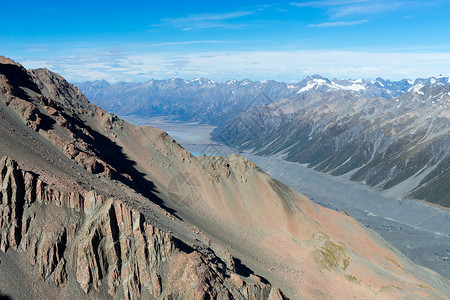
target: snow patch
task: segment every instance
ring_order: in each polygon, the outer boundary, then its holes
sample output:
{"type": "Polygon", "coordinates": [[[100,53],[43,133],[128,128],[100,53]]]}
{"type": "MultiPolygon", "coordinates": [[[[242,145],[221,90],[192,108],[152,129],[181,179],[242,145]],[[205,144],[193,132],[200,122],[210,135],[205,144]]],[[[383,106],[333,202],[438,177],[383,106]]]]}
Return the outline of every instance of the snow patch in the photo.
{"type": "Polygon", "coordinates": [[[314,79],[313,81],[320,85],[325,85],[327,83],[326,80],[322,79],[314,79]]]}
{"type": "Polygon", "coordinates": [[[332,84],[337,88],[340,89],[344,90],[357,91],[361,91],[366,90],[366,87],[364,85],[358,84],[354,84],[346,86],[337,84],[333,82],[332,84]]]}
{"type": "Polygon", "coordinates": [[[354,84],[348,85],[341,85],[334,82],[328,83],[326,80],[322,79],[312,79],[314,80],[308,82],[306,86],[299,90],[297,93],[302,93],[310,90],[314,88],[317,89],[321,86],[326,86],[332,89],[336,89],[353,91],[358,92],[365,90],[366,90],[366,86],[362,84],[354,83],[357,82],[362,82],[362,78],[354,81],[350,81],[354,84]]]}
{"type": "Polygon", "coordinates": [[[305,92],[310,90],[316,86],[316,83],[308,83],[308,84],[297,92],[298,93],[300,93],[305,92]]]}
{"type": "Polygon", "coordinates": [[[423,95],[425,94],[419,90],[421,89],[425,86],[421,83],[416,85],[408,89],[409,92],[413,92],[423,95]]]}

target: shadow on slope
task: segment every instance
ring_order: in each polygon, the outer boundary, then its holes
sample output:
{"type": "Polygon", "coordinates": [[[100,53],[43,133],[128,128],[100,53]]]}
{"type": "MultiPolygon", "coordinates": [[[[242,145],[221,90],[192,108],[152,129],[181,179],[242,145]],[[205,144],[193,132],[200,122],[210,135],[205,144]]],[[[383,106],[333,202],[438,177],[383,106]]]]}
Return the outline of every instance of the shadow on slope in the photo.
{"type": "Polygon", "coordinates": [[[28,95],[26,95],[25,91],[19,87],[24,87],[29,89],[37,93],[41,93],[38,87],[33,81],[30,77],[26,70],[22,67],[14,64],[8,64],[0,63],[0,74],[3,74],[8,80],[13,90],[14,95],[20,98],[25,99],[29,99],[28,95]]]}
{"type": "MultiPolygon", "coordinates": [[[[260,275],[256,275],[250,268],[243,264],[241,260],[235,257],[232,257],[235,265],[235,269],[236,273],[243,277],[247,278],[251,275],[257,276],[261,281],[262,283],[266,284],[270,284],[268,280],[260,275]]],[[[191,246],[185,243],[178,238],[172,237],[178,248],[185,253],[189,254],[195,251],[203,251],[200,249],[195,249],[191,246]]],[[[226,266],[227,264],[218,257],[214,256],[213,263],[218,266],[226,266]]],[[[223,268],[218,268],[218,271],[225,273],[227,269],[223,268]]],[[[205,251],[213,251],[209,249],[205,251]]],[[[212,255],[208,257],[213,257],[212,255]]]]}
{"type": "Polygon", "coordinates": [[[154,183],[146,178],[145,179],[146,174],[136,169],[136,162],[131,160],[123,153],[122,148],[109,138],[96,131],[89,127],[89,130],[94,139],[88,142],[97,150],[97,156],[119,172],[111,178],[119,181],[133,189],[148,199],[180,219],[180,217],[176,215],[176,211],[164,205],[163,201],[157,194],[158,192],[154,183]],[[130,175],[130,179],[122,174],[130,175]]]}
{"type": "MultiPolygon", "coordinates": [[[[110,177],[117,180],[131,188],[153,202],[180,219],[175,210],[166,206],[161,198],[157,194],[158,192],[154,183],[146,178],[146,174],[139,171],[136,167],[136,162],[129,159],[123,152],[123,148],[110,139],[106,136],[86,125],[76,117],[72,117],[66,114],[65,116],[69,121],[72,124],[85,129],[89,132],[90,136],[83,133],[81,130],[77,131],[77,136],[79,136],[92,147],[98,157],[118,171],[110,177]],[[124,176],[125,174],[129,176],[124,176]]],[[[103,170],[98,170],[97,173],[103,172],[103,170]]]]}
{"type": "MultiPolygon", "coordinates": [[[[107,137],[96,131],[82,121],[76,116],[72,116],[56,106],[59,111],[75,129],[76,135],[90,145],[96,156],[117,170],[117,174],[114,174],[111,179],[117,180],[123,183],[177,217],[174,210],[165,206],[162,199],[158,197],[156,187],[153,182],[146,179],[145,174],[138,171],[135,167],[136,163],[128,159],[123,152],[121,147],[107,137]],[[85,134],[77,128],[81,128],[87,130],[91,136],[85,134]],[[122,174],[130,175],[130,179],[122,174]]],[[[5,75],[10,84],[13,88],[13,95],[33,103],[33,99],[23,88],[29,89],[41,95],[41,92],[39,88],[25,69],[19,65],[6,63],[0,63],[0,74],[5,75]]],[[[45,114],[40,114],[41,119],[41,129],[47,131],[53,129],[56,121],[45,114]]],[[[101,169],[94,173],[102,173],[101,169]]]]}
{"type": "MultiPolygon", "coordinates": [[[[237,258],[233,258],[235,264],[236,270],[236,272],[240,275],[245,277],[249,277],[251,275],[255,275],[253,271],[245,265],[243,264],[241,260],[237,258]]],[[[260,275],[257,276],[261,279],[261,282],[265,284],[269,284],[269,281],[265,278],[260,275]]]]}

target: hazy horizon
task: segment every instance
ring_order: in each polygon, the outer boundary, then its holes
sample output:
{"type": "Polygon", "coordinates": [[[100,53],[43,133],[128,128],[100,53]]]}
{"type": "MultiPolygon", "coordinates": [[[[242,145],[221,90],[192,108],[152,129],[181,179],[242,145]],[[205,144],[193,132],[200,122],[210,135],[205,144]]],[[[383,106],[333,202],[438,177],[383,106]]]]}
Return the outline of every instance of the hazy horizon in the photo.
{"type": "Polygon", "coordinates": [[[157,80],[161,81],[168,80],[176,79],[188,81],[193,81],[197,79],[202,79],[209,80],[213,81],[217,83],[226,83],[235,80],[239,82],[240,81],[248,80],[254,82],[264,82],[269,81],[282,82],[288,84],[295,84],[300,82],[308,77],[316,76],[320,76],[329,80],[352,80],[356,81],[361,79],[367,82],[374,82],[378,78],[385,80],[389,80],[393,82],[398,81],[405,80],[409,80],[424,79],[432,77],[438,78],[442,77],[446,77],[450,78],[450,76],[445,76],[441,74],[433,75],[429,77],[406,78],[402,78],[397,80],[393,80],[389,78],[384,78],[379,76],[376,78],[345,78],[327,77],[320,74],[311,74],[297,80],[289,81],[285,81],[272,79],[258,80],[254,80],[247,78],[232,78],[225,80],[215,80],[211,78],[201,77],[189,78],[171,77],[156,79],[158,78],[154,78],[139,80],[123,81],[109,81],[103,78],[91,80],[79,81],[73,81],[70,83],[74,84],[86,82],[105,81],[111,84],[118,84],[123,83],[130,84],[134,83],[139,84],[143,84],[150,81],[157,80]]]}

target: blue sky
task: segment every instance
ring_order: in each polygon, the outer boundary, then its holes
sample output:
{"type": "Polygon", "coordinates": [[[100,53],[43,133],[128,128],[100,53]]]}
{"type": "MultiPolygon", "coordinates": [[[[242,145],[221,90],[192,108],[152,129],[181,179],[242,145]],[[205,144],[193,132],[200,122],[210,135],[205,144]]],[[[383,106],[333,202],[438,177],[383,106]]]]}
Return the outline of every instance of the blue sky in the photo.
{"type": "Polygon", "coordinates": [[[238,79],[296,81],[313,74],[339,78],[374,78],[379,76],[392,79],[424,77],[442,74],[450,76],[450,1],[446,0],[401,0],[325,0],[274,2],[254,1],[58,1],[7,1],[3,3],[0,31],[0,54],[13,58],[28,68],[46,67],[61,74],[73,82],[98,79],[113,81],[142,81],[175,77],[186,78],[204,77],[219,80],[238,79]]]}

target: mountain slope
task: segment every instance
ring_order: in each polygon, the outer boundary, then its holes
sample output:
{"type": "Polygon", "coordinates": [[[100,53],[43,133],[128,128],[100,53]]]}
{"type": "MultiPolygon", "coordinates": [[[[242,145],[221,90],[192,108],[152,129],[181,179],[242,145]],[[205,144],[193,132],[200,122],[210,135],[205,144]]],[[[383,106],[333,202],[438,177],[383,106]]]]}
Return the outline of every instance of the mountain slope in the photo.
{"type": "Polygon", "coordinates": [[[450,206],[448,182],[449,174],[448,156],[449,150],[448,94],[450,79],[442,76],[412,80],[391,81],[378,78],[370,83],[364,80],[330,80],[314,74],[298,83],[286,84],[273,81],[255,82],[249,80],[218,82],[205,79],[183,80],[179,79],[163,80],[154,80],[144,83],[126,83],[110,84],[104,81],[86,82],[77,85],[97,104],[123,116],[167,116],[176,119],[219,125],[213,136],[216,141],[243,150],[252,150],[261,155],[283,154],[287,160],[306,164],[317,170],[339,176],[344,175],[352,180],[363,182],[385,192],[387,196],[395,198],[405,197],[423,200],[444,206],[450,206]]]}
{"type": "MultiPolygon", "coordinates": [[[[40,276],[61,289],[52,289],[51,294],[56,298],[87,297],[79,291],[100,294],[105,291],[111,296],[124,295],[126,299],[147,298],[165,298],[180,299],[204,297],[216,298],[231,297],[235,298],[280,299],[284,298],[279,291],[257,281],[251,284],[244,282],[235,274],[226,269],[226,265],[206,249],[202,252],[188,247],[168,234],[146,223],[142,214],[119,201],[110,198],[106,199],[93,191],[85,193],[65,193],[53,189],[38,179],[31,173],[21,171],[15,162],[5,157],[0,163],[2,190],[2,235],[0,241],[0,250],[7,253],[8,248],[23,252],[40,276]],[[75,280],[79,283],[79,287],[70,282],[75,280]]],[[[2,273],[14,271],[3,268],[2,273]]]]}
{"type": "MultiPolygon", "coordinates": [[[[176,221],[172,215],[129,188],[120,188],[119,179],[138,189],[136,181],[99,158],[96,143],[109,141],[105,138],[98,140],[101,135],[80,119],[87,118],[94,124],[96,116],[101,118],[106,112],[92,106],[84,97],[72,97],[67,93],[74,90],[65,80],[55,86],[47,77],[63,79],[56,74],[42,70],[30,71],[30,76],[21,66],[3,57],[0,67],[2,90],[0,107],[1,135],[0,153],[19,159],[29,171],[22,171],[12,159],[2,158],[0,170],[2,191],[0,198],[2,235],[0,239],[2,254],[0,267],[3,276],[0,282],[0,292],[17,298],[27,295],[31,298],[56,299],[91,298],[90,294],[102,299],[110,297],[133,299],[140,297],[153,299],[166,297],[175,299],[217,297],[272,299],[284,299],[280,291],[263,282],[256,276],[251,277],[238,275],[233,259],[224,249],[221,254],[227,262],[216,256],[206,243],[198,241],[195,245],[191,242],[204,238],[194,227],[176,221]],[[46,81],[46,91],[64,91],[60,98],[48,98],[39,93],[31,79],[36,73],[42,80],[35,80],[42,87],[46,81]],[[131,207],[143,207],[136,203],[139,198],[152,213],[144,215],[131,207]],[[185,242],[173,237],[167,224],[172,224],[185,242]],[[27,278],[20,287],[16,280],[6,280],[13,276],[27,278]],[[21,80],[10,80],[12,74],[20,74],[21,80]],[[158,228],[151,226],[146,219],[152,219],[158,228]],[[71,105],[63,107],[62,100],[69,101],[71,105]],[[18,98],[16,91],[20,93],[24,99],[18,98]],[[82,107],[94,108],[89,111],[82,107]]],[[[114,151],[111,141],[108,145],[110,151],[114,151]]],[[[120,151],[113,154],[120,160],[120,151]]]]}
{"type": "MultiPolygon", "coordinates": [[[[251,162],[239,156],[195,158],[165,133],[150,127],[136,127],[90,104],[70,85],[55,74],[45,70],[28,71],[3,57],[0,69],[0,110],[1,134],[0,153],[18,161],[18,166],[10,158],[1,160],[2,198],[1,203],[3,252],[0,266],[2,273],[24,275],[24,285],[39,297],[107,297],[190,298],[233,298],[282,299],[282,293],[267,282],[280,287],[291,299],[332,298],[394,299],[431,296],[444,299],[450,292],[449,281],[427,269],[417,266],[374,233],[346,215],[316,205],[304,196],[271,178],[251,162]],[[39,279],[32,274],[40,274],[44,280],[39,279]]],[[[13,282],[2,276],[0,287],[2,293],[18,295],[13,282]]]]}
{"type": "Polygon", "coordinates": [[[378,98],[362,98],[349,91],[333,92],[318,92],[300,95],[294,98],[281,99],[267,106],[249,109],[216,129],[212,135],[215,140],[243,150],[250,150],[259,155],[282,155],[286,160],[308,164],[309,167],[338,176],[344,175],[353,180],[360,181],[381,190],[393,197],[411,197],[450,207],[449,173],[450,141],[450,117],[449,112],[450,86],[426,86],[416,91],[406,92],[394,99],[378,98]]]}

